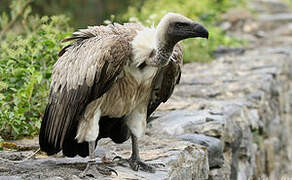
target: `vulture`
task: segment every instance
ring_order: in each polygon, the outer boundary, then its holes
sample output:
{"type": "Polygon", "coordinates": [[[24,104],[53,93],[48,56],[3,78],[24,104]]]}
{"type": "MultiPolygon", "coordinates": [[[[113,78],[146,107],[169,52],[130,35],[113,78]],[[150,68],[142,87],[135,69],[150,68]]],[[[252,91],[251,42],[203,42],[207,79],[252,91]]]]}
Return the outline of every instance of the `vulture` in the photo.
{"type": "Polygon", "coordinates": [[[57,61],[53,67],[51,80],[49,100],[42,120],[39,138],[40,148],[50,156],[62,151],[65,156],[72,157],[78,155],[82,157],[90,156],[83,175],[90,171],[90,169],[96,170],[95,155],[95,149],[100,138],[109,138],[116,143],[123,143],[131,137],[132,147],[132,153],[129,159],[125,159],[133,170],[141,170],[149,172],[155,172],[155,167],[140,160],[138,145],[138,139],[144,135],[148,118],[162,102],[166,102],[173,92],[175,85],[180,81],[183,53],[179,41],[189,38],[208,38],[209,33],[204,26],[188,18],[176,13],[167,13],[160,21],[157,27],[145,27],[139,24],[131,23],[120,24],[116,23],[105,26],[90,26],[86,29],[82,29],[74,33],[71,37],[64,40],[73,42],[61,50],[57,61]]]}

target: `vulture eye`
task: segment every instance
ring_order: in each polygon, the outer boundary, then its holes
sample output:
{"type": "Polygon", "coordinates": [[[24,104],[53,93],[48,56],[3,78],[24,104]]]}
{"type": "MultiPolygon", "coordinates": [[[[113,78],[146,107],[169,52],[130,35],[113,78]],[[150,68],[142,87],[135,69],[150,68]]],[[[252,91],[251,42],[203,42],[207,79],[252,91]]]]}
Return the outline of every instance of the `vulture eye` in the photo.
{"type": "Polygon", "coordinates": [[[189,25],[186,23],[181,22],[177,22],[175,25],[176,28],[184,28],[185,27],[189,25]]]}
{"type": "Polygon", "coordinates": [[[138,68],[138,69],[142,70],[145,66],[146,68],[146,64],[147,65],[145,61],[139,65],[138,68]]]}

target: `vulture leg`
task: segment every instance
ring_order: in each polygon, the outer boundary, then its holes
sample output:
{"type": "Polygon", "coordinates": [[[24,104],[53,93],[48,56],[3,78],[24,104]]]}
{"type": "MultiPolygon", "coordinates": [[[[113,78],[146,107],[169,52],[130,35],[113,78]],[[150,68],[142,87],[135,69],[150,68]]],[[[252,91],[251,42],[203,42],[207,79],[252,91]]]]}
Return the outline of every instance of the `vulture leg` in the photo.
{"type": "Polygon", "coordinates": [[[96,179],[103,179],[103,175],[108,175],[108,176],[112,174],[112,172],[113,172],[118,175],[116,171],[115,170],[110,168],[103,165],[99,165],[96,163],[95,152],[95,141],[92,141],[88,143],[89,145],[89,159],[86,167],[84,171],[80,173],[79,177],[83,177],[87,176],[92,177],[96,179]],[[99,167],[100,166],[102,167],[99,167]]]}
{"type": "Polygon", "coordinates": [[[138,143],[137,137],[134,137],[136,136],[132,134],[131,136],[132,146],[132,154],[130,158],[128,159],[124,159],[122,158],[123,157],[117,156],[112,160],[119,159],[117,163],[117,164],[122,165],[123,165],[124,162],[128,162],[130,166],[133,170],[138,171],[139,169],[146,172],[155,173],[155,169],[152,165],[144,163],[141,159],[139,154],[138,143]]]}
{"type": "Polygon", "coordinates": [[[133,170],[138,171],[138,169],[140,169],[147,172],[155,173],[155,168],[153,167],[149,164],[144,163],[140,158],[138,144],[137,136],[136,138],[132,133],[131,137],[132,145],[132,154],[129,160],[129,164],[133,170]]]}

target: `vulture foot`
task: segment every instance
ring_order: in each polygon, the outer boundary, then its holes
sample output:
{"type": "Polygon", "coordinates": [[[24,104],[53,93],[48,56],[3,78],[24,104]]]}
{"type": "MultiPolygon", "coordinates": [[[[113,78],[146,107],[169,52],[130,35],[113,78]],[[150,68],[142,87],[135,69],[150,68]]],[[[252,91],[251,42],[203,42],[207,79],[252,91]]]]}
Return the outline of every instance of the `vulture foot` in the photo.
{"type": "Polygon", "coordinates": [[[118,164],[116,165],[125,166],[125,163],[128,163],[133,170],[136,171],[141,170],[146,172],[155,173],[155,167],[157,167],[166,166],[162,163],[149,164],[144,162],[139,159],[132,158],[132,157],[128,159],[125,159],[119,156],[117,156],[112,160],[114,161],[118,164]]]}
{"type": "Polygon", "coordinates": [[[79,177],[84,177],[88,176],[97,179],[104,179],[103,176],[104,175],[109,176],[113,173],[111,172],[115,173],[118,177],[118,173],[113,169],[103,165],[99,165],[95,163],[91,162],[89,162],[85,170],[79,174],[79,177]]]}
{"type": "Polygon", "coordinates": [[[146,172],[155,173],[155,169],[152,165],[148,164],[145,163],[140,160],[135,160],[130,158],[129,160],[129,164],[132,169],[136,171],[140,170],[139,169],[146,172]]]}

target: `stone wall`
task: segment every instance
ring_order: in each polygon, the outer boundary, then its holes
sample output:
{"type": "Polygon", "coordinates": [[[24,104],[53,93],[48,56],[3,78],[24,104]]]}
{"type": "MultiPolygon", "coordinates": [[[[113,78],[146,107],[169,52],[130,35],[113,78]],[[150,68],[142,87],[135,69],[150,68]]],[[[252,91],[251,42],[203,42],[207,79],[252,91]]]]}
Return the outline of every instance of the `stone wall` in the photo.
{"type": "MultiPolygon", "coordinates": [[[[133,171],[127,166],[113,166],[119,175],[104,176],[100,179],[145,179],[198,180],[250,180],[255,179],[268,180],[292,178],[291,155],[292,111],[292,53],[285,52],[292,52],[290,44],[282,43],[281,49],[268,46],[247,50],[241,55],[225,55],[208,64],[193,63],[184,65],[181,83],[175,88],[175,92],[168,102],[162,105],[152,118],[147,128],[146,136],[139,141],[141,158],[149,163],[156,164],[157,171],[153,174],[141,171],[133,171]],[[157,166],[162,162],[167,166],[157,166]]],[[[0,179],[70,179],[79,180],[78,174],[85,168],[87,159],[81,158],[65,158],[61,155],[53,157],[39,155],[34,159],[16,163],[9,161],[3,161],[3,159],[13,160],[25,157],[31,152],[4,152],[0,152],[0,179]]],[[[115,144],[106,138],[100,142],[97,151],[103,161],[107,161],[117,155],[129,158],[131,150],[131,145],[129,141],[120,145],[115,144]]],[[[92,179],[90,176],[82,179],[92,179]]]]}
{"type": "Polygon", "coordinates": [[[291,113],[292,95],[292,89],[291,85],[292,81],[292,60],[290,55],[280,53],[271,49],[264,48],[251,51],[247,51],[244,55],[238,56],[225,56],[210,64],[189,64],[183,68],[182,82],[176,89],[171,101],[160,108],[161,112],[157,114],[158,118],[151,123],[149,133],[158,134],[164,137],[175,137],[205,146],[208,150],[209,170],[209,179],[257,179],[269,177],[271,179],[278,179],[286,176],[291,165],[291,141],[290,139],[292,130],[291,126],[292,118],[291,113]]]}

